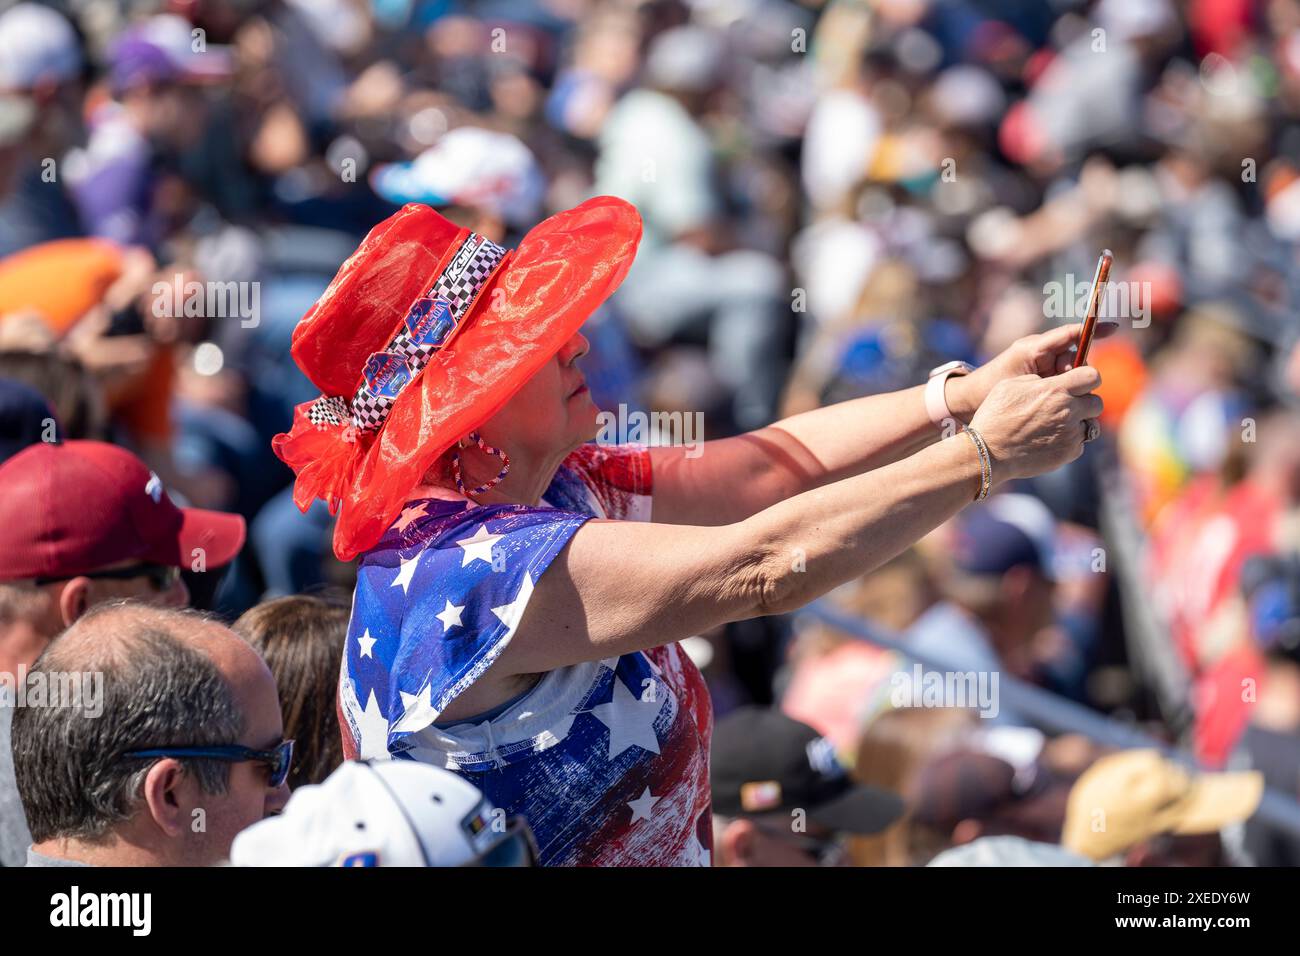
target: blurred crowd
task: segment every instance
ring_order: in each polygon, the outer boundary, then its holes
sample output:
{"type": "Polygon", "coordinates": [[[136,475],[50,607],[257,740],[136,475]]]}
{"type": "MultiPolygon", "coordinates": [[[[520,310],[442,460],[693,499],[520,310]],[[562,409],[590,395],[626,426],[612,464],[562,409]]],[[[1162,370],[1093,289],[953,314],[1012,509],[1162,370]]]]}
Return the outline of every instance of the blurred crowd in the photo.
{"type": "MultiPolygon", "coordinates": [[[[507,247],[543,217],[600,193],[635,202],[646,229],[629,279],[584,330],[594,345],[583,365],[600,408],[703,414],[707,439],[735,434],[828,402],[916,385],[940,362],[987,360],[1021,336],[1077,318],[1101,247],[1116,260],[1101,316],[1119,328],[1092,348],[1106,404],[1101,437],[1077,463],[974,507],[881,570],[831,595],[830,605],[891,634],[942,672],[1001,673],[1136,728],[1223,774],[1192,775],[1151,748],[1114,753],[1078,734],[1046,733],[1013,707],[913,706],[896,695],[909,658],[808,617],[751,620],[686,642],[709,683],[722,744],[715,740],[715,863],[855,862],[866,865],[1099,862],[1300,865],[1300,835],[1253,817],[1264,784],[1295,800],[1300,790],[1300,0],[73,0],[0,6],[0,455],[0,488],[21,511],[63,464],[31,458],[30,445],[89,440],[126,448],[176,504],[242,516],[238,546],[197,568],[185,554],[136,581],[108,576],[54,605],[0,582],[0,669],[30,666],[55,633],[81,619],[111,635],[131,625],[129,610],[82,617],[95,603],[133,597],[213,611],[211,647],[235,645],[218,618],[259,651],[279,685],[276,717],[236,649],[210,658],[237,690],[229,706],[262,716],[269,754],[282,735],[298,741],[283,787],[323,784],[298,812],[349,806],[378,782],[340,765],[333,699],[353,571],[330,555],[331,518],[320,501],[302,515],[270,440],[317,391],[289,358],[292,329],[369,228],[407,202],[423,202],[507,247]],[[860,802],[791,835],[773,821],[821,801],[860,802]],[[1116,823],[1099,832],[1087,814],[1100,804],[1116,823]],[[749,730],[728,738],[728,714],[749,730]]],[[[0,815],[14,812],[4,778],[16,771],[38,844],[84,812],[112,827],[125,818],[126,782],[92,806],[62,807],[36,746],[12,769],[0,753],[0,815]]],[[[244,803],[202,851],[159,850],[151,862],[218,862],[241,826],[284,805],[244,803]]],[[[526,839],[436,853],[425,834],[392,855],[411,862],[523,856],[526,839]]],[[[183,619],[162,617],[148,649],[200,680],[217,680],[182,645],[183,619]]],[[[245,848],[278,859],[303,846],[293,805],[245,848]]],[[[111,490],[107,473],[67,478],[68,509],[111,490]]],[[[176,710],[171,731],[183,736],[221,716],[176,710]]],[[[350,860],[355,846],[307,847],[300,862],[350,860]]],[[[35,741],[60,731],[24,714],[13,731],[35,741]]],[[[166,692],[166,675],[141,673],[139,694],[166,692]]]]}

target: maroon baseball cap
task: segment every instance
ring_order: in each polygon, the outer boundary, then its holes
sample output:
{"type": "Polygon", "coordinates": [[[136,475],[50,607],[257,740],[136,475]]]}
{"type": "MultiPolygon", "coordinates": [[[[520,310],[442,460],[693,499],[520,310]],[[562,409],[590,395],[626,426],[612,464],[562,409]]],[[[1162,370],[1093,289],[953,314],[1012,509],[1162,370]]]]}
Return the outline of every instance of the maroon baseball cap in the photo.
{"type": "Polygon", "coordinates": [[[245,522],[239,515],[175,506],[165,493],[161,481],[138,457],[114,445],[93,441],[70,441],[59,444],[40,443],[30,446],[0,465],[0,580],[73,576],[131,560],[191,568],[198,548],[202,550],[205,567],[218,567],[232,560],[245,541],[245,522]]]}

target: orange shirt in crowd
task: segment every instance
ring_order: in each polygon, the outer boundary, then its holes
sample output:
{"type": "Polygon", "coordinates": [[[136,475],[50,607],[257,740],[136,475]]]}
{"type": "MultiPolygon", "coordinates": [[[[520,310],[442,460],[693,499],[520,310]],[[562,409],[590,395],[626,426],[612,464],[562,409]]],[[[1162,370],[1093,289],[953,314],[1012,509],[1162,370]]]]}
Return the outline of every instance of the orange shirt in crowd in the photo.
{"type": "MultiPolygon", "coordinates": [[[[42,243],[0,259],[0,319],[11,313],[37,312],[56,337],[62,337],[101,300],[123,271],[124,249],[105,239],[77,238],[42,243]]],[[[110,414],[142,444],[170,441],[172,431],[170,404],[175,382],[174,356],[170,347],[158,346],[145,372],[109,398],[110,414]]]]}
{"type": "Polygon", "coordinates": [[[62,336],[82,317],[101,300],[122,272],[123,251],[116,243],[101,239],[64,239],[36,245],[0,260],[0,316],[27,310],[38,312],[56,335],[62,336]]]}

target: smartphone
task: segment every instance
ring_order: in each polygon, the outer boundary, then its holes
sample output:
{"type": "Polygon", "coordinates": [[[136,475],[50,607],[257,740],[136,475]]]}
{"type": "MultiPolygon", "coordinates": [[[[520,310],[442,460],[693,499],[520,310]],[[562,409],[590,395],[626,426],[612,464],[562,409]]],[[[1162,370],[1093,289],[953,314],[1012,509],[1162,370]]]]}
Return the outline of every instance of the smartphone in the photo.
{"type": "Polygon", "coordinates": [[[1087,310],[1076,346],[1076,352],[1072,368],[1076,368],[1087,364],[1087,357],[1095,332],[1099,305],[1102,293],[1107,282],[1113,259],[1110,249],[1104,249],[1099,258],[1088,303],[1087,310]]]}

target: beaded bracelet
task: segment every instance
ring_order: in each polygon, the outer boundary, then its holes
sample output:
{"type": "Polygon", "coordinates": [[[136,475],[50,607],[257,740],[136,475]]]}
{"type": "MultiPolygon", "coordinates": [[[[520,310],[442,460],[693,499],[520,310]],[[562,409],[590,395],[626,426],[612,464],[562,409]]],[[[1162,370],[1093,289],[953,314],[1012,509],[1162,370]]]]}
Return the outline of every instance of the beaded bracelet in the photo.
{"type": "Polygon", "coordinates": [[[981,471],[981,484],[980,489],[974,501],[984,500],[990,492],[992,472],[991,458],[986,444],[979,432],[967,425],[963,432],[969,435],[975,446],[980,459],[981,471]]]}

